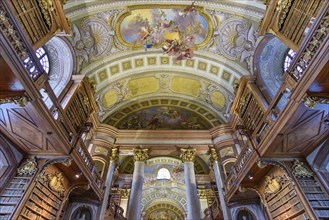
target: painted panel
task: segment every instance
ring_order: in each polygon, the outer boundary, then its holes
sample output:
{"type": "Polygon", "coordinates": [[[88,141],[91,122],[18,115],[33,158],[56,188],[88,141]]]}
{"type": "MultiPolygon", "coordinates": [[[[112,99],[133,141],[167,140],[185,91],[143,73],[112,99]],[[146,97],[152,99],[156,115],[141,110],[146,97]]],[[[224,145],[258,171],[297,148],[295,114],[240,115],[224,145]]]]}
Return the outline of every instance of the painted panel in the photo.
{"type": "Polygon", "coordinates": [[[117,127],[121,129],[181,129],[210,129],[211,127],[205,120],[195,113],[187,110],[173,107],[151,107],[153,108],[144,109],[131,114],[119,123],[117,127]]]}

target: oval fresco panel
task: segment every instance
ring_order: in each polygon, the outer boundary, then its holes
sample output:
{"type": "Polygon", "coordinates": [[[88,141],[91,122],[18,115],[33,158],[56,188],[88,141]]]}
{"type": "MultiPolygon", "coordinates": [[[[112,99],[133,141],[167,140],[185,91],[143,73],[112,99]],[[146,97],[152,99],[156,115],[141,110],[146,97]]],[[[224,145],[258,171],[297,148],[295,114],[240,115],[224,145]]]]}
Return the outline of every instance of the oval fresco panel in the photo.
{"type": "Polygon", "coordinates": [[[153,129],[184,130],[211,129],[211,125],[207,124],[207,121],[197,114],[187,110],[174,107],[154,107],[150,108],[144,109],[131,114],[127,117],[118,123],[117,128],[122,129],[153,129]]]}
{"type": "Polygon", "coordinates": [[[146,8],[140,8],[137,6],[133,6],[129,7],[127,12],[122,15],[118,20],[117,29],[119,33],[119,39],[124,45],[139,47],[145,44],[146,41],[152,43],[152,47],[160,47],[167,41],[177,40],[186,43],[194,43],[196,46],[205,45],[209,39],[213,30],[213,26],[207,14],[203,12],[201,7],[193,6],[193,10],[186,12],[186,8],[191,7],[188,5],[176,5],[170,8],[172,6],[158,5],[150,5],[146,8]]]}

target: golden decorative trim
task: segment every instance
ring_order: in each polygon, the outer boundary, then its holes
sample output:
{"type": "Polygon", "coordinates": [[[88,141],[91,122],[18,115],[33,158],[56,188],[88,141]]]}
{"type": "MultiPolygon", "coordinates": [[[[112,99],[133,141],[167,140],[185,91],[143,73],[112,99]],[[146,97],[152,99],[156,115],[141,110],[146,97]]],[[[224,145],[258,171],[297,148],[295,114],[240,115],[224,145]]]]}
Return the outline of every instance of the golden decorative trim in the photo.
{"type": "Polygon", "coordinates": [[[300,160],[296,160],[295,159],[294,164],[292,167],[293,171],[291,172],[298,178],[308,178],[313,176],[313,173],[308,171],[303,165],[303,162],[298,161],[300,160]]]}
{"type": "Polygon", "coordinates": [[[37,170],[37,163],[35,158],[29,158],[17,169],[18,175],[31,175],[35,174],[35,173],[37,170]]]}
{"type": "Polygon", "coordinates": [[[329,98],[323,97],[308,96],[303,99],[303,101],[304,105],[309,108],[313,108],[318,104],[329,104],[329,98]]]}
{"type": "Polygon", "coordinates": [[[133,149],[134,157],[134,161],[137,162],[145,162],[148,158],[149,157],[148,154],[148,149],[133,148],[135,149],[133,149]]]}
{"type": "Polygon", "coordinates": [[[52,24],[52,16],[51,12],[54,11],[54,7],[52,1],[46,0],[38,0],[39,6],[43,15],[43,17],[46,21],[46,23],[49,29],[51,28],[52,24]]]}
{"type": "Polygon", "coordinates": [[[111,149],[111,155],[109,157],[110,161],[117,162],[119,158],[119,148],[117,147],[115,147],[111,149]]]}
{"type": "Polygon", "coordinates": [[[266,186],[264,190],[265,195],[267,195],[268,196],[277,192],[281,189],[282,185],[282,183],[281,185],[282,180],[281,176],[279,176],[275,177],[270,175],[266,175],[265,178],[265,182],[266,186]]]}
{"type": "Polygon", "coordinates": [[[212,147],[210,149],[210,160],[211,164],[212,164],[217,161],[218,161],[219,157],[218,156],[218,152],[217,154],[216,148],[212,147]]]}
{"type": "Polygon", "coordinates": [[[130,195],[130,189],[120,189],[120,195],[121,199],[128,199],[130,195]]]}
{"type": "Polygon", "coordinates": [[[40,173],[40,181],[48,185],[50,189],[57,193],[62,197],[64,197],[65,190],[64,187],[63,180],[64,182],[64,177],[62,172],[55,172],[54,174],[50,174],[43,171],[44,172],[40,173]]]}
{"type": "Polygon", "coordinates": [[[197,189],[197,192],[199,199],[206,199],[210,196],[213,196],[213,191],[210,189],[197,189]]]}
{"type": "Polygon", "coordinates": [[[181,152],[180,157],[183,163],[186,162],[193,162],[195,158],[195,155],[196,149],[190,148],[186,148],[188,149],[181,149],[181,152]]]}
{"type": "MultiPolygon", "coordinates": [[[[179,8],[183,9],[187,6],[186,5],[178,4],[150,4],[146,5],[135,5],[127,6],[127,9],[119,15],[117,21],[115,25],[115,32],[118,40],[122,45],[135,49],[141,49],[142,45],[136,48],[134,45],[127,42],[122,37],[120,28],[123,20],[130,15],[133,10],[146,9],[152,9],[156,8],[163,9],[168,9],[179,8]]],[[[214,25],[211,18],[208,14],[204,9],[204,7],[199,6],[195,6],[195,8],[199,13],[206,21],[208,25],[208,31],[206,37],[203,42],[199,43],[201,44],[196,44],[195,49],[197,49],[206,46],[211,39],[212,39],[214,30],[214,25]]]]}
{"type": "Polygon", "coordinates": [[[27,104],[29,100],[27,96],[23,95],[22,96],[18,96],[5,98],[1,98],[0,100],[0,104],[11,103],[13,103],[19,106],[20,107],[25,107],[27,104]]]}

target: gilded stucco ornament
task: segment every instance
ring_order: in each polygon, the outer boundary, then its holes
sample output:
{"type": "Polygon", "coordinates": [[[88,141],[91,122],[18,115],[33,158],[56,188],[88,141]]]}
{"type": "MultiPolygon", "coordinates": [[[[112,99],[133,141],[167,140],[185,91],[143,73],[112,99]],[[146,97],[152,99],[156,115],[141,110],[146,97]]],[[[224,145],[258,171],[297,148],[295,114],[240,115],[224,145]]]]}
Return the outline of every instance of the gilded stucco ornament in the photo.
{"type": "Polygon", "coordinates": [[[49,186],[49,188],[55,192],[56,192],[62,197],[63,197],[65,192],[64,185],[64,177],[62,172],[55,172],[54,174],[46,173],[44,170],[41,174],[40,172],[40,181],[49,186]]]}
{"type": "Polygon", "coordinates": [[[218,161],[218,155],[216,149],[217,148],[211,147],[210,150],[210,160],[211,164],[212,164],[217,161],[218,161]]]}
{"type": "Polygon", "coordinates": [[[120,189],[120,191],[121,195],[120,193],[121,198],[126,199],[128,199],[130,194],[130,189],[120,189]]]}
{"type": "Polygon", "coordinates": [[[44,18],[49,29],[51,28],[52,24],[52,11],[54,11],[54,7],[52,1],[46,0],[38,0],[39,6],[43,15],[43,19],[44,18]]]}
{"type": "Polygon", "coordinates": [[[133,149],[134,157],[134,161],[137,162],[145,162],[147,160],[149,156],[148,155],[148,149],[139,149],[135,148],[133,149]]]}
{"type": "Polygon", "coordinates": [[[329,99],[324,97],[316,97],[312,96],[308,96],[303,99],[303,101],[304,105],[309,108],[313,108],[318,104],[329,104],[329,99]]]}
{"type": "Polygon", "coordinates": [[[212,190],[210,189],[197,189],[197,191],[199,199],[207,199],[207,197],[213,196],[212,190]]]}
{"type": "Polygon", "coordinates": [[[181,149],[181,152],[180,157],[183,163],[184,162],[193,162],[195,158],[195,155],[196,149],[190,148],[186,148],[188,149],[181,149]]]}
{"type": "Polygon", "coordinates": [[[301,162],[297,160],[296,161],[295,159],[294,164],[292,167],[293,171],[291,172],[298,178],[308,178],[313,176],[312,172],[310,172],[303,166],[303,162],[301,162]]]}
{"type": "Polygon", "coordinates": [[[109,157],[110,161],[117,162],[119,158],[119,151],[118,147],[115,147],[111,149],[111,155],[109,157]]]}
{"type": "Polygon", "coordinates": [[[27,96],[23,95],[23,96],[10,97],[6,98],[1,98],[0,100],[0,104],[11,103],[13,103],[19,106],[20,107],[25,107],[27,104],[29,100],[27,96]]]}
{"type": "Polygon", "coordinates": [[[27,159],[25,163],[24,163],[17,169],[18,175],[33,175],[37,170],[37,163],[35,158],[31,158],[27,159]]]}
{"type": "Polygon", "coordinates": [[[282,187],[282,186],[285,182],[286,179],[287,181],[286,175],[282,175],[274,177],[273,175],[266,175],[265,178],[265,187],[264,191],[265,197],[267,197],[278,192],[282,187]]]}

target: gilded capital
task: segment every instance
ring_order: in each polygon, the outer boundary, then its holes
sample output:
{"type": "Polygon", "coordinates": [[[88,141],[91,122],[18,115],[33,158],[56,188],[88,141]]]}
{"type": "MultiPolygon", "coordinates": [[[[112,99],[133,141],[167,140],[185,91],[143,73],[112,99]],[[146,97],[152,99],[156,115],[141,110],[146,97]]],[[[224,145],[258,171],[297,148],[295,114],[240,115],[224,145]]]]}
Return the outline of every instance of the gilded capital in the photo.
{"type": "Polygon", "coordinates": [[[213,163],[217,161],[218,161],[218,155],[216,149],[217,148],[211,147],[210,150],[210,162],[213,163]]]}
{"type": "Polygon", "coordinates": [[[134,155],[134,159],[135,163],[136,161],[141,162],[145,162],[148,158],[148,149],[138,149],[134,148],[133,151],[134,155]]]}
{"type": "Polygon", "coordinates": [[[119,151],[118,147],[115,147],[111,149],[111,153],[109,157],[110,161],[117,162],[117,161],[119,157],[119,151]]]}
{"type": "Polygon", "coordinates": [[[181,152],[180,157],[183,163],[184,162],[192,162],[194,161],[196,149],[190,148],[186,148],[188,149],[181,149],[181,152]]]}

